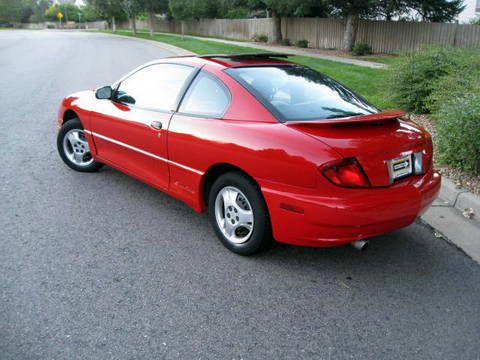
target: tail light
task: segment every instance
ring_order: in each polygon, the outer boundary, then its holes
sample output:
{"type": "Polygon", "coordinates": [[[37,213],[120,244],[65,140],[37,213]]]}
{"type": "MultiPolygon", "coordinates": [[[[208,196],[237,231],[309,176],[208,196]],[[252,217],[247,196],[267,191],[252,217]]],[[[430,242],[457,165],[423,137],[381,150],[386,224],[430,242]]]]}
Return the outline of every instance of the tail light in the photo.
{"type": "Polygon", "coordinates": [[[433,145],[430,134],[429,136],[428,134],[428,139],[426,149],[424,150],[425,152],[424,162],[425,162],[424,168],[425,172],[429,171],[432,168],[433,164],[433,145]]]}
{"type": "Polygon", "coordinates": [[[348,158],[332,163],[330,163],[323,167],[321,169],[322,174],[331,182],[336,185],[344,187],[369,187],[371,186],[369,181],[363,170],[357,160],[353,158],[348,158]]]}

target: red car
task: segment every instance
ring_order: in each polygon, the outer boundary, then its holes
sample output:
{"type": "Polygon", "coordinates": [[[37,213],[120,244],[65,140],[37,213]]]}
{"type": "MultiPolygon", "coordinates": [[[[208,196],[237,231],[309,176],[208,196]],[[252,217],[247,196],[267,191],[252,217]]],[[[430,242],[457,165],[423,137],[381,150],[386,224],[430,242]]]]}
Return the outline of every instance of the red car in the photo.
{"type": "Polygon", "coordinates": [[[177,57],[151,62],[136,69],[114,84],[94,91],[79,92],[63,99],[58,116],[58,150],[64,162],[75,171],[92,172],[107,164],[183,201],[198,212],[206,211],[219,238],[228,249],[243,255],[253,254],[268,245],[272,239],[285,243],[308,246],[334,246],[351,243],[363,248],[367,243],[363,239],[408,226],[432,203],[440,189],[440,176],[432,169],[432,141],[427,131],[402,116],[402,111],[381,111],[334,80],[309,68],[287,61],[282,53],[177,57]]]}

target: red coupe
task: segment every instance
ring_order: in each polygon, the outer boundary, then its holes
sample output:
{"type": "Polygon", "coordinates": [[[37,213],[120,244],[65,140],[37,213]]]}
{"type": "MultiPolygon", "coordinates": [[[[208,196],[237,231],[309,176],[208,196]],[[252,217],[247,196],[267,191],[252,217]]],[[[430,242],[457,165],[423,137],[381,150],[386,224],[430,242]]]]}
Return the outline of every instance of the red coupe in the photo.
{"type": "Polygon", "coordinates": [[[63,161],[74,170],[91,173],[106,163],[183,201],[198,212],[206,211],[219,238],[228,249],[242,255],[254,254],[272,241],[309,246],[335,246],[350,243],[363,248],[367,243],[363,239],[404,227],[412,223],[434,200],[440,188],[440,176],[432,169],[432,141],[427,131],[404,117],[402,111],[381,111],[334,80],[307,67],[287,61],[283,54],[243,54],[179,57],[162,59],[139,67],[111,86],[73,94],[63,100],[58,115],[58,150],[63,161]]]}

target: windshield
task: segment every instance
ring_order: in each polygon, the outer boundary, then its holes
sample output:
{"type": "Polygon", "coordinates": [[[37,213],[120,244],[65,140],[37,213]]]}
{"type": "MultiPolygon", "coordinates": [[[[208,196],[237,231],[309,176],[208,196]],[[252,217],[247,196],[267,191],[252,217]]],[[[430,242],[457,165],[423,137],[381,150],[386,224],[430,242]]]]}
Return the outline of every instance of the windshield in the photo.
{"type": "Polygon", "coordinates": [[[309,68],[296,65],[282,65],[278,66],[263,66],[230,68],[225,71],[238,81],[254,95],[271,111],[282,121],[297,121],[331,119],[371,114],[379,112],[375,107],[334,80],[309,68]]]}

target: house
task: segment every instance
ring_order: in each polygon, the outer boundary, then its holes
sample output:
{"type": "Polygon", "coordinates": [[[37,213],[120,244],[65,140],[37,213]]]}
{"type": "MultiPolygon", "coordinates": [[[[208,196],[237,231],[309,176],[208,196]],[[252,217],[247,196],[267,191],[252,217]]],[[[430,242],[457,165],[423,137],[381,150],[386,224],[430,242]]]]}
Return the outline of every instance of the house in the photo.
{"type": "Polygon", "coordinates": [[[467,23],[476,18],[480,15],[480,0],[464,0],[465,9],[464,9],[462,13],[459,14],[458,19],[460,23],[467,23]]]}

